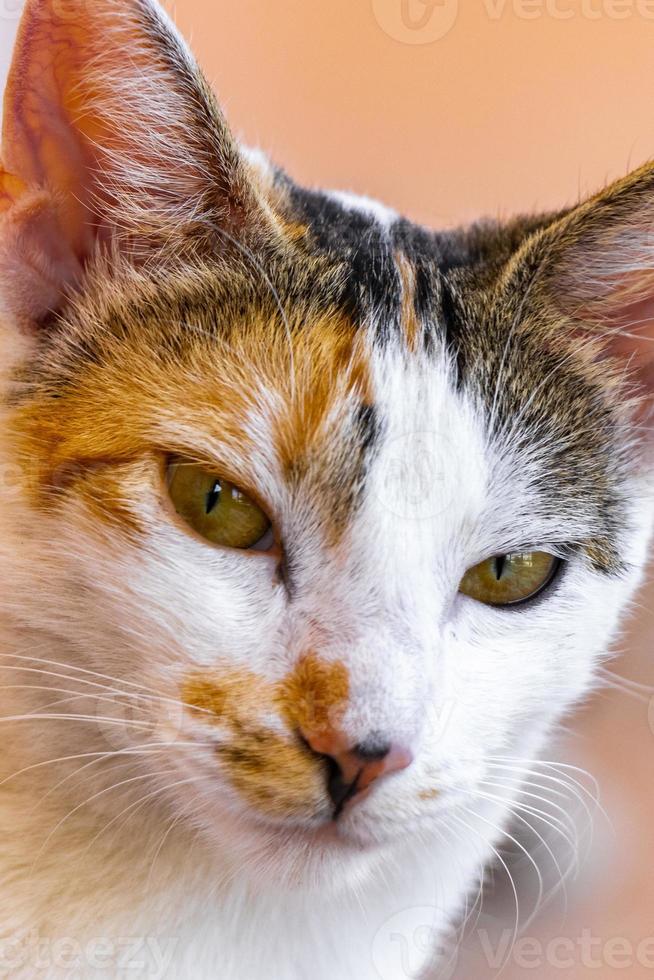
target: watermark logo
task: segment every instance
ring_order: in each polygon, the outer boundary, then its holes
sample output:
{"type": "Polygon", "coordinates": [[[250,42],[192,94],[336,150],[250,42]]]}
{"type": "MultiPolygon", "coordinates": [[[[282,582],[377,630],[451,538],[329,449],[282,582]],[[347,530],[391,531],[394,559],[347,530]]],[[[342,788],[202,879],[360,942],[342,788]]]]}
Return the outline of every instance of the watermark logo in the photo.
{"type": "MultiPolygon", "coordinates": [[[[579,19],[591,22],[604,20],[623,21],[637,18],[650,23],[654,20],[654,0],[478,0],[477,11],[492,22],[500,22],[509,17],[524,21],[536,21],[547,19],[563,22],[579,19]]],[[[372,0],[373,11],[380,26],[388,36],[401,43],[414,45],[435,43],[445,37],[456,24],[459,12],[459,0],[372,0]]]]}
{"type": "Polygon", "coordinates": [[[427,709],[426,713],[425,732],[425,738],[432,746],[441,742],[446,736],[451,725],[453,724],[458,705],[458,701],[451,697],[447,699],[440,705],[430,704],[427,709]]]}
{"type": "Polygon", "coordinates": [[[392,439],[386,447],[380,460],[376,488],[377,496],[384,508],[401,520],[420,521],[438,518],[451,507],[456,491],[456,481],[453,476],[453,469],[456,458],[454,447],[443,433],[434,431],[408,432],[392,439]]]}
{"type": "Polygon", "coordinates": [[[0,0],[0,20],[5,21],[13,21],[17,22],[20,18],[25,4],[25,0],[0,0]]]}
{"type": "Polygon", "coordinates": [[[579,936],[557,936],[546,941],[535,937],[523,936],[515,940],[513,930],[505,929],[494,941],[486,930],[479,930],[478,937],[481,949],[488,965],[493,971],[502,969],[510,962],[522,972],[540,970],[546,967],[551,970],[572,971],[607,971],[654,971],[654,937],[648,936],[639,941],[620,936],[605,938],[595,935],[590,928],[584,928],[579,936]]]}
{"type": "Polygon", "coordinates": [[[126,750],[145,744],[162,743],[169,744],[178,740],[181,734],[184,722],[184,708],[182,703],[172,699],[162,698],[135,690],[129,693],[117,692],[115,696],[98,698],[96,702],[96,713],[97,723],[105,740],[113,749],[126,750]]]}
{"type": "Polygon", "coordinates": [[[433,43],[445,37],[454,26],[459,12],[459,0],[373,0],[372,4],[375,17],[381,28],[393,39],[405,44],[422,45],[433,43]]]}
{"type": "Polygon", "coordinates": [[[637,17],[646,20],[654,20],[654,0],[481,0],[489,18],[496,21],[501,20],[505,14],[511,14],[521,20],[539,20],[545,18],[562,21],[567,21],[578,18],[589,21],[610,20],[622,21],[637,17]]]}
{"type": "Polygon", "coordinates": [[[28,970],[40,976],[71,975],[90,977],[95,976],[138,977],[144,980],[161,980],[169,974],[178,940],[153,937],[122,937],[118,938],[98,937],[83,943],[73,937],[48,938],[40,936],[35,930],[0,940],[0,976],[12,976],[20,971],[20,976],[26,976],[28,970]]]}
{"type": "Polygon", "coordinates": [[[6,502],[13,500],[19,500],[24,496],[25,492],[26,475],[23,470],[17,463],[9,462],[5,462],[0,465],[0,497],[6,502]]]}
{"type": "Polygon", "coordinates": [[[437,907],[423,906],[405,909],[390,917],[377,932],[373,940],[372,955],[373,964],[380,980],[398,980],[402,978],[409,980],[421,980],[427,968],[436,969],[439,980],[448,980],[453,976],[457,963],[457,944],[455,932],[445,925],[445,916],[437,907]]]}

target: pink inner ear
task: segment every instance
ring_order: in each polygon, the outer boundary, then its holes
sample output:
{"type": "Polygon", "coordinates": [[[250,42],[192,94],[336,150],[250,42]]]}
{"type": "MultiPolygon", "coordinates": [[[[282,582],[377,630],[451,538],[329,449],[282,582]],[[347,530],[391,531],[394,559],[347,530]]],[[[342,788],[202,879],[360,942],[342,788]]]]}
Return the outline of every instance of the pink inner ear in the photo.
{"type": "MultiPolygon", "coordinates": [[[[28,0],[17,39],[12,66],[5,93],[2,137],[3,189],[6,197],[16,185],[16,178],[24,187],[51,191],[56,194],[62,233],[77,256],[82,260],[93,247],[94,232],[91,206],[96,163],[93,143],[98,127],[80,103],[80,85],[84,80],[83,56],[88,54],[89,13],[85,4],[75,5],[75,16],[57,16],[58,5],[40,0],[28,0]]],[[[50,237],[46,229],[44,244],[51,245],[50,237]]]]}
{"type": "Polygon", "coordinates": [[[62,220],[52,196],[45,192],[36,191],[25,193],[0,216],[0,312],[23,328],[33,327],[49,312],[58,309],[63,292],[76,283],[82,274],[82,265],[63,230],[62,220]]]}
{"type": "Polygon", "coordinates": [[[57,17],[56,6],[42,0],[28,0],[16,43],[12,67],[5,92],[2,140],[2,170],[0,174],[0,302],[3,312],[23,322],[37,321],[59,306],[64,292],[79,279],[84,262],[93,248],[98,226],[92,210],[96,172],[93,148],[94,122],[76,103],[81,78],[79,62],[88,16],[86,4],[76,8],[75,17],[57,17]]]}
{"type": "Polygon", "coordinates": [[[622,359],[640,383],[650,395],[654,395],[654,284],[653,295],[617,308],[610,325],[618,330],[611,340],[611,351],[613,355],[622,359]]]}
{"type": "Polygon", "coordinates": [[[649,409],[654,393],[654,272],[649,237],[639,223],[630,225],[627,235],[618,221],[600,236],[591,222],[587,241],[582,240],[564,256],[565,265],[559,277],[557,302],[573,320],[579,320],[583,324],[591,324],[606,338],[606,353],[624,364],[626,375],[631,377],[645,396],[645,410],[649,409]]]}
{"type": "MultiPolygon", "coordinates": [[[[25,317],[41,316],[51,309],[59,280],[59,299],[95,250],[99,234],[111,238],[129,261],[139,262],[170,249],[206,242],[213,253],[218,223],[231,235],[277,233],[274,218],[256,182],[252,181],[228,129],[191,56],[156,0],[26,0],[5,98],[0,185],[0,289],[14,277],[30,285],[18,294],[33,297],[25,307],[25,317]],[[49,196],[37,208],[27,203],[30,194],[49,196]]],[[[4,298],[5,309],[16,307],[15,296],[4,298]]]]}

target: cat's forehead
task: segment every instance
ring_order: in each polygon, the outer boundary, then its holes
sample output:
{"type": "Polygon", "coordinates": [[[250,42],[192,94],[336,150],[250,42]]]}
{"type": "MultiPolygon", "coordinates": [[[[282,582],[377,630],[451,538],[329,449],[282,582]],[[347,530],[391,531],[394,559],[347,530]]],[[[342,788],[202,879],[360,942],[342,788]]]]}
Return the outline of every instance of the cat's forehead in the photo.
{"type": "Polygon", "coordinates": [[[434,342],[448,330],[448,309],[452,284],[472,297],[496,278],[519,246],[527,237],[550,222],[553,216],[519,218],[510,223],[483,222],[470,227],[441,232],[429,230],[402,217],[392,210],[370,199],[352,194],[306,189],[294,183],[280,170],[267,175],[266,190],[292,242],[294,256],[316,264],[313,271],[324,270],[315,285],[328,287],[327,295],[349,310],[354,322],[379,330],[379,340],[395,340],[395,330],[406,328],[407,293],[424,330],[423,341],[434,342]],[[341,273],[333,280],[335,268],[341,273]]]}
{"type": "Polygon", "coordinates": [[[381,456],[399,459],[408,482],[425,479],[423,460],[437,459],[437,481],[449,467],[450,485],[461,458],[468,458],[471,480],[494,473],[512,521],[516,512],[512,495],[521,494],[532,513],[548,514],[564,533],[567,518],[575,511],[607,562],[621,521],[620,460],[611,452],[616,420],[592,366],[569,350],[542,308],[531,306],[510,275],[512,256],[539,225],[535,220],[434,234],[367,203],[341,196],[300,190],[279,175],[274,182],[275,208],[281,216],[282,240],[264,255],[230,253],[154,271],[99,278],[55,332],[30,377],[40,444],[51,444],[59,469],[72,460],[124,459],[149,450],[173,450],[225,466],[230,474],[266,498],[286,487],[311,506],[333,535],[345,528],[369,489],[371,465],[381,456]]]}

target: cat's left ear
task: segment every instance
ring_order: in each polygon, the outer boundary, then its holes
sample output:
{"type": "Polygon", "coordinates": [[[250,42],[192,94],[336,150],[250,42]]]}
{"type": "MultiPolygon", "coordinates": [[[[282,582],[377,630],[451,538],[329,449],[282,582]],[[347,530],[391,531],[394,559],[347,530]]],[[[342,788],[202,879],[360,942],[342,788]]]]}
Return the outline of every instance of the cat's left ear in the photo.
{"type": "Polygon", "coordinates": [[[211,93],[183,40],[154,0],[26,0],[5,97],[0,174],[0,314],[31,326],[60,305],[63,295],[81,280],[85,266],[101,242],[136,261],[149,260],[168,246],[177,250],[201,247],[211,241],[214,250],[229,239],[254,240],[275,223],[211,93]]]}
{"type": "Polygon", "coordinates": [[[597,195],[575,209],[546,231],[540,247],[546,247],[542,273],[548,300],[578,331],[579,344],[596,337],[600,342],[599,351],[623,365],[624,373],[633,383],[638,406],[636,414],[641,421],[654,410],[654,166],[647,165],[597,195]]]}

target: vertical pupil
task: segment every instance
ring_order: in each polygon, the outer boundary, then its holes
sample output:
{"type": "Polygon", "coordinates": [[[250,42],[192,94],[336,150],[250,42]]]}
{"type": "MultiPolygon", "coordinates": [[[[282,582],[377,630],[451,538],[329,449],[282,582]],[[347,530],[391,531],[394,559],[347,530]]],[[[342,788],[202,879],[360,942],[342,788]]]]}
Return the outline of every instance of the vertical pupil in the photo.
{"type": "Polygon", "coordinates": [[[209,515],[213,510],[219,501],[222,491],[222,487],[220,481],[216,480],[206,496],[206,514],[209,515]]]}
{"type": "Polygon", "coordinates": [[[506,556],[498,556],[493,559],[493,571],[495,576],[498,581],[500,581],[506,564],[506,556]]]}

